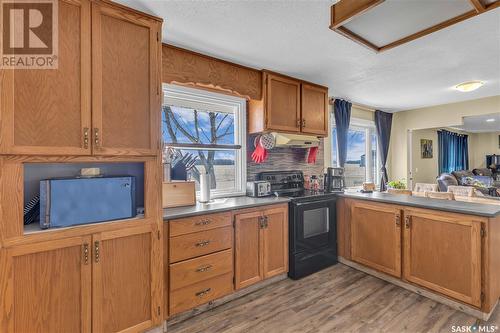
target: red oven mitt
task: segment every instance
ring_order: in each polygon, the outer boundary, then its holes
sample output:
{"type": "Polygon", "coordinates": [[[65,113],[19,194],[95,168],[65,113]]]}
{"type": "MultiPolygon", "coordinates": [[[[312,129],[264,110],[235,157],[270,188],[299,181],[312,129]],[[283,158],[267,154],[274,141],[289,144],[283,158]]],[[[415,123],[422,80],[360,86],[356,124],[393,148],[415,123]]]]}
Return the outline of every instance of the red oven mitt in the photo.
{"type": "Polygon", "coordinates": [[[308,149],[310,150],[309,151],[307,161],[310,164],[315,164],[316,162],[317,155],[318,149],[318,147],[312,147],[308,149]]]}
{"type": "Polygon", "coordinates": [[[254,162],[259,164],[263,162],[267,159],[268,154],[265,148],[261,145],[260,141],[260,137],[256,139],[256,146],[254,151],[251,156],[254,162]]]}

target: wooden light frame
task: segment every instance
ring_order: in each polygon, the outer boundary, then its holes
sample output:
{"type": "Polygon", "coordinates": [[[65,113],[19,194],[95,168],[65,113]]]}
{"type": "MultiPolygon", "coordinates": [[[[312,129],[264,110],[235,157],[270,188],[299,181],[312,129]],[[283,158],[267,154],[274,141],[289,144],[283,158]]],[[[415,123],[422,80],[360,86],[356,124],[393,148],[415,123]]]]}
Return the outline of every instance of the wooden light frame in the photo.
{"type": "Polygon", "coordinates": [[[500,7],[500,0],[491,3],[486,5],[480,0],[468,0],[473,8],[473,9],[464,13],[435,25],[414,33],[410,35],[382,46],[378,46],[348,29],[344,25],[356,17],[361,15],[384,2],[386,0],[342,0],[331,6],[331,20],[330,29],[368,48],[377,52],[382,52],[422,37],[450,26],[493,9],[500,7]]]}

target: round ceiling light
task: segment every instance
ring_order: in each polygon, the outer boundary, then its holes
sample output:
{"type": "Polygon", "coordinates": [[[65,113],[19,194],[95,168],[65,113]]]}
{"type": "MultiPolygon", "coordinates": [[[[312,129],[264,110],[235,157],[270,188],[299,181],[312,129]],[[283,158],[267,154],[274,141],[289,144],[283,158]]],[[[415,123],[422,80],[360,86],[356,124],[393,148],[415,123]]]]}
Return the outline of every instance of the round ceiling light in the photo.
{"type": "Polygon", "coordinates": [[[455,89],[462,92],[470,92],[475,90],[479,88],[484,85],[484,82],[483,81],[479,81],[475,80],[477,81],[469,81],[461,83],[455,86],[454,89],[455,89]]]}

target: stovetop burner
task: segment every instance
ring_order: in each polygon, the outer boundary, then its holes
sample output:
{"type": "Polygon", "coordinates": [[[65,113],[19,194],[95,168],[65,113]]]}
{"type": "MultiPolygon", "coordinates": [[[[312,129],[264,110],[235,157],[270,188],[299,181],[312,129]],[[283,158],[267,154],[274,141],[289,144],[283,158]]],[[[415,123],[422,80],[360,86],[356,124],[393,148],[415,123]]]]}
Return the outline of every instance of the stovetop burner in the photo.
{"type": "Polygon", "coordinates": [[[258,174],[257,179],[269,181],[271,185],[271,193],[279,197],[287,197],[293,200],[322,197],[332,195],[336,193],[341,193],[342,191],[329,192],[306,190],[304,187],[304,179],[303,172],[298,170],[291,171],[282,171],[262,172],[258,174]]]}

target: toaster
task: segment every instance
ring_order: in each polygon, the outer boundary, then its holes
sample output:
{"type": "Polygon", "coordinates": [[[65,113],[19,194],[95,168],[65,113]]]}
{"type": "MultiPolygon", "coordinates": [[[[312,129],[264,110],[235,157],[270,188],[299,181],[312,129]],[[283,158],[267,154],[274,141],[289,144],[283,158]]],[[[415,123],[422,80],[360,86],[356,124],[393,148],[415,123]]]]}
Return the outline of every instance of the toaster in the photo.
{"type": "Polygon", "coordinates": [[[266,181],[250,181],[252,182],[247,182],[246,192],[247,196],[254,197],[262,197],[271,195],[271,186],[270,182],[266,181]]]}

